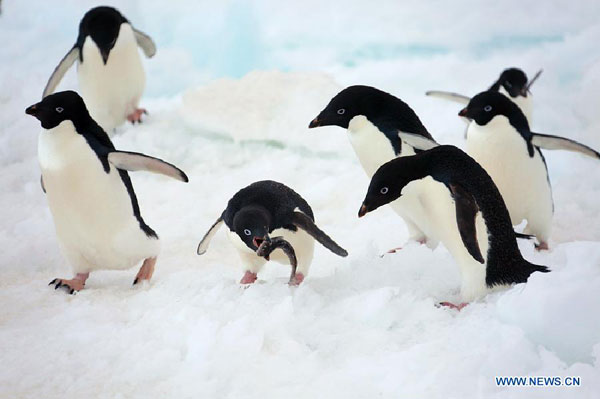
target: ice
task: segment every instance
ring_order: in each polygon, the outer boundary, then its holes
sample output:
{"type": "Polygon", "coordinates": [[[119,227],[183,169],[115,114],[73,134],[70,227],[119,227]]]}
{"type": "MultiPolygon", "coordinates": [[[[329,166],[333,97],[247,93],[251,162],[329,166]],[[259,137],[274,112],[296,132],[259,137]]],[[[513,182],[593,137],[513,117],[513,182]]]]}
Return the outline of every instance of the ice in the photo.
{"type": "MultiPolygon", "coordinates": [[[[530,242],[519,242],[523,255],[534,263],[551,266],[552,273],[533,275],[529,282],[490,295],[458,312],[434,306],[441,300],[457,301],[460,278],[452,256],[441,246],[434,250],[407,241],[406,227],[392,210],[384,208],[359,220],[356,216],[369,183],[342,128],[307,129],[309,123],[339,90],[351,84],[372,84],[407,101],[439,142],[461,145],[463,128],[456,105],[424,96],[425,90],[436,89],[472,94],[489,86],[504,67],[519,66],[531,76],[542,67],[545,71],[532,89],[535,101],[533,130],[545,133],[565,135],[600,149],[598,113],[600,92],[597,38],[600,34],[600,8],[597,1],[509,1],[490,3],[424,1],[419,3],[309,0],[304,2],[112,1],[134,24],[157,40],[157,57],[144,61],[149,79],[142,104],[150,113],[142,125],[120,127],[114,138],[116,148],[146,153],[176,164],[191,178],[187,185],[143,172],[131,174],[145,221],[161,235],[163,250],[151,283],[131,288],[136,270],[92,273],[85,290],[71,297],[45,286],[53,277],[71,277],[71,270],[59,252],[52,219],[40,186],[36,152],[39,123],[23,110],[38,101],[50,73],[75,40],[79,18],[97,1],[3,1],[0,19],[0,185],[0,241],[3,254],[0,269],[0,398],[52,398],[76,396],[106,398],[374,398],[596,398],[600,389],[600,233],[600,163],[574,154],[546,152],[554,192],[555,214],[550,252],[537,253],[530,242]],[[205,256],[194,254],[199,241],[237,190],[261,178],[281,181],[299,192],[313,207],[317,224],[351,254],[341,259],[317,244],[315,258],[305,283],[295,289],[286,284],[290,268],[269,263],[256,284],[246,289],[237,284],[243,273],[223,230],[216,235],[205,256]],[[497,387],[494,376],[581,376],[582,387],[539,388],[497,387]],[[378,257],[387,250],[404,244],[399,254],[378,257]]],[[[77,89],[76,74],[70,70],[59,89],[77,89]]]]}

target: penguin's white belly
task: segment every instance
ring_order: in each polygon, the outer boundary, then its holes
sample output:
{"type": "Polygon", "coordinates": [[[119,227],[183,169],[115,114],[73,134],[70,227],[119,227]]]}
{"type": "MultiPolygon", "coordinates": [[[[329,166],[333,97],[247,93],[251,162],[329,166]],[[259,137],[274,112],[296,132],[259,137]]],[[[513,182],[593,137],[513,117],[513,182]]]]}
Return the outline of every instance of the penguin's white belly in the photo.
{"type": "Polygon", "coordinates": [[[552,206],[551,189],[547,179],[547,172],[543,161],[536,148],[532,159],[529,155],[525,141],[505,118],[497,116],[485,126],[480,126],[473,122],[469,125],[467,141],[467,153],[483,166],[491,177],[499,190],[509,211],[513,225],[519,224],[525,219],[529,219],[537,212],[552,206]]]}
{"type": "Polygon", "coordinates": [[[41,133],[39,139],[38,154],[49,206],[54,219],[57,236],[64,254],[76,272],[87,272],[98,269],[128,269],[145,258],[158,256],[160,247],[159,239],[148,237],[141,229],[134,215],[131,200],[117,170],[111,165],[108,175],[104,170],[101,162],[82,136],[76,133],[73,124],[69,121],[65,121],[55,128],[41,133]]]}
{"type": "MultiPolygon", "coordinates": [[[[397,157],[390,142],[384,134],[364,116],[356,116],[350,121],[348,129],[350,134],[350,140],[356,154],[364,170],[370,178],[374,175],[378,168],[385,163],[397,157]]],[[[408,185],[403,192],[402,197],[390,203],[391,208],[406,221],[413,224],[424,232],[421,226],[423,222],[419,220],[414,220],[425,213],[420,204],[418,189],[419,183],[408,185]]],[[[401,156],[415,155],[413,148],[407,144],[403,142],[401,156]]]]}
{"type": "Polygon", "coordinates": [[[127,115],[131,114],[137,107],[145,86],[145,74],[133,30],[129,24],[123,22],[116,43],[110,52],[106,65],[104,62],[97,46],[88,35],[82,48],[83,62],[78,63],[78,75],[81,94],[93,119],[109,133],[116,127],[125,122],[127,115]]]}

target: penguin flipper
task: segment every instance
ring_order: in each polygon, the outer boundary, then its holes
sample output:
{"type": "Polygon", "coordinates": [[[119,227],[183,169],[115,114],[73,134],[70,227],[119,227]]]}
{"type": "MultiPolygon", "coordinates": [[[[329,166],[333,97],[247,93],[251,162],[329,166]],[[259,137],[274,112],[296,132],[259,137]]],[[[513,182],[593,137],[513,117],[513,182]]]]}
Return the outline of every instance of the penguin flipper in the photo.
{"type": "Polygon", "coordinates": [[[600,159],[600,153],[592,148],[573,140],[558,136],[535,133],[531,132],[532,137],[531,140],[532,144],[541,148],[549,150],[564,150],[581,153],[585,155],[596,159],[600,159]]]}
{"type": "Polygon", "coordinates": [[[64,76],[67,71],[74,63],[79,57],[80,51],[78,47],[74,46],[62,59],[56,67],[53,72],[47,83],[45,88],[43,92],[42,98],[44,98],[50,94],[52,94],[64,76]]]}
{"type": "Polygon", "coordinates": [[[197,255],[203,255],[207,250],[210,242],[219,229],[223,223],[222,217],[219,217],[216,221],[205,234],[199,244],[197,248],[197,255]]]}
{"type": "Polygon", "coordinates": [[[154,42],[149,35],[145,34],[145,33],[133,28],[134,34],[138,45],[143,51],[147,58],[150,58],[154,56],[156,52],[156,46],[154,42]]]}
{"type": "Polygon", "coordinates": [[[456,102],[462,104],[467,105],[471,98],[467,96],[452,92],[432,90],[426,92],[425,95],[443,99],[456,102]]]}
{"type": "Polygon", "coordinates": [[[429,150],[440,145],[436,141],[428,138],[422,135],[408,132],[398,131],[398,137],[407,144],[418,150],[424,151],[429,150]]]}
{"type": "Polygon", "coordinates": [[[449,183],[448,187],[451,192],[455,202],[457,224],[463,243],[468,251],[474,259],[483,264],[485,261],[481,253],[477,238],[477,234],[475,221],[479,208],[473,196],[463,187],[455,183],[449,183]]]}
{"type": "Polygon", "coordinates": [[[348,254],[348,252],[336,243],[325,233],[316,226],[312,219],[311,219],[304,213],[295,211],[293,214],[292,224],[301,229],[305,231],[314,238],[325,247],[334,253],[339,256],[346,257],[348,254]]]}
{"type": "Polygon", "coordinates": [[[543,70],[544,69],[540,69],[528,83],[525,89],[526,89],[526,92],[530,92],[530,89],[533,84],[539,77],[542,74],[543,70]]]}
{"type": "Polygon", "coordinates": [[[175,166],[160,159],[143,154],[134,152],[118,151],[111,151],[108,155],[108,161],[117,168],[129,171],[136,171],[143,170],[164,175],[183,182],[188,182],[189,180],[186,174],[180,169],[175,166]]]}

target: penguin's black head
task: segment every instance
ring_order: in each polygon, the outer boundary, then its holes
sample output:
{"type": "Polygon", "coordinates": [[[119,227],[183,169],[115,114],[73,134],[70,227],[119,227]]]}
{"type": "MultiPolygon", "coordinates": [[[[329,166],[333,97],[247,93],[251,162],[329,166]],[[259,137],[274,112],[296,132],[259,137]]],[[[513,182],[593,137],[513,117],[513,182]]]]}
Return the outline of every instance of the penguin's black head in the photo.
{"type": "Polygon", "coordinates": [[[414,179],[410,177],[412,167],[405,164],[408,157],[400,157],[386,163],[381,166],[372,177],[366,196],[357,216],[361,217],[370,212],[399,198],[404,187],[414,179]]]}
{"type": "Polygon", "coordinates": [[[388,109],[386,102],[396,98],[389,94],[369,86],[358,86],[351,86],[343,90],[334,97],[320,114],[310,122],[309,128],[313,128],[321,126],[338,126],[347,129],[351,120],[356,116],[361,115],[365,116],[368,120],[373,121],[388,109]]]}
{"type": "Polygon", "coordinates": [[[508,92],[510,96],[514,98],[518,96],[528,97],[528,79],[526,74],[521,69],[515,68],[510,68],[503,71],[498,79],[489,89],[497,92],[501,86],[508,92]]]}
{"type": "Polygon", "coordinates": [[[86,37],[90,36],[99,49],[104,62],[106,64],[111,50],[114,46],[118,37],[121,24],[129,21],[115,8],[104,6],[91,9],[85,14],[80,23],[78,43],[80,47],[82,47],[86,37]]]}
{"type": "Polygon", "coordinates": [[[483,126],[490,122],[496,115],[503,115],[510,119],[518,117],[522,112],[516,104],[502,94],[492,91],[487,91],[478,94],[472,98],[467,106],[460,111],[458,115],[475,121],[478,125],[483,126]]]}
{"type": "Polygon", "coordinates": [[[249,205],[239,210],[235,215],[233,219],[233,226],[236,233],[247,246],[254,251],[256,251],[263,241],[270,241],[269,235],[271,220],[272,218],[270,212],[264,207],[257,205],[249,205]]]}
{"type": "Polygon", "coordinates": [[[26,114],[32,115],[38,119],[44,129],[51,129],[57,126],[62,122],[66,120],[70,120],[76,125],[91,118],[83,100],[75,91],[62,91],[46,96],[42,101],[29,107],[25,110],[26,114]]]}

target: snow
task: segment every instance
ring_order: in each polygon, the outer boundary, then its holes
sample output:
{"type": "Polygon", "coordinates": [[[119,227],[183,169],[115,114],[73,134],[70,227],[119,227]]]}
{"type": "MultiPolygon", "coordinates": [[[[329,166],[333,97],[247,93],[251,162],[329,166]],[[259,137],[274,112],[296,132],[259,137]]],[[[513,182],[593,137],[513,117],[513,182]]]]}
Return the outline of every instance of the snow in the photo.
{"type": "MultiPolygon", "coordinates": [[[[40,186],[36,152],[39,122],[24,114],[25,107],[37,101],[52,70],[74,41],[78,20],[96,1],[61,1],[3,1],[0,19],[0,159],[1,210],[0,319],[0,398],[51,398],[73,396],[108,398],[252,398],[256,397],[383,398],[412,397],[475,398],[596,398],[600,389],[600,233],[599,223],[600,169],[597,162],[572,154],[546,152],[554,191],[555,213],[551,252],[537,253],[527,241],[519,244],[525,258],[550,266],[552,273],[533,275],[528,283],[489,295],[459,312],[435,307],[437,301],[458,299],[459,269],[442,245],[433,251],[411,243],[398,254],[379,258],[380,254],[407,241],[407,229],[391,209],[382,209],[359,220],[356,216],[369,182],[341,128],[307,129],[308,124],[339,89],[351,84],[371,84],[390,92],[409,102],[438,141],[461,146],[464,127],[454,105],[423,96],[429,88],[473,94],[489,85],[504,67],[521,66],[530,76],[541,67],[545,71],[534,87],[534,130],[568,136],[600,149],[598,110],[600,106],[600,60],[595,45],[600,34],[600,7],[597,1],[509,1],[489,3],[423,1],[418,3],[350,1],[259,2],[111,1],[139,28],[157,41],[157,57],[144,61],[149,79],[142,105],[151,112],[143,125],[121,127],[114,139],[117,148],[148,153],[178,165],[191,177],[187,185],[154,174],[131,174],[145,220],[162,236],[163,248],[152,282],[141,287],[130,287],[137,270],[92,273],[85,290],[71,297],[45,286],[54,277],[71,277],[71,270],[59,252],[51,216],[40,186]],[[286,286],[289,268],[269,263],[256,284],[246,289],[237,285],[243,271],[222,230],[201,258],[194,253],[198,242],[237,190],[258,179],[280,180],[296,190],[312,205],[318,225],[350,252],[349,258],[339,258],[318,245],[309,275],[300,288],[286,286]],[[494,376],[581,376],[581,387],[497,387],[494,376]]],[[[77,88],[76,74],[70,70],[60,88],[77,88]]]]}

